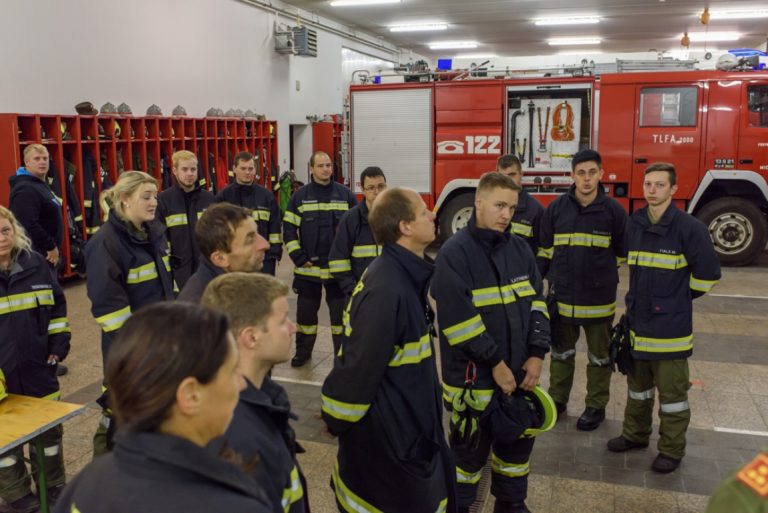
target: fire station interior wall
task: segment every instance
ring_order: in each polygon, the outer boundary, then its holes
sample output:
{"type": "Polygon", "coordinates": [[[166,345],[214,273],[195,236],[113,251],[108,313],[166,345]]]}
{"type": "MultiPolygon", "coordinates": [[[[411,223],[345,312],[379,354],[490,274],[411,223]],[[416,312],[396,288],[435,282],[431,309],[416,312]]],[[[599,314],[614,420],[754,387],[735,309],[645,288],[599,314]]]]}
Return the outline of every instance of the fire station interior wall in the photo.
{"type": "MultiPolygon", "coordinates": [[[[348,78],[342,77],[342,48],[350,48],[381,59],[397,60],[396,56],[318,28],[318,58],[308,58],[282,55],[275,53],[273,33],[276,15],[237,0],[187,0],[183,1],[123,0],[3,0],[0,12],[0,60],[4,68],[0,76],[0,112],[58,114],[75,113],[74,104],[89,100],[98,108],[108,100],[116,105],[126,101],[136,115],[143,115],[150,104],[158,104],[167,116],[177,104],[183,105],[189,116],[202,117],[210,107],[252,109],[278,122],[280,169],[288,169],[288,128],[290,124],[307,123],[306,116],[341,113],[348,78]]],[[[297,20],[279,16],[279,23],[295,25],[297,20]]]]}

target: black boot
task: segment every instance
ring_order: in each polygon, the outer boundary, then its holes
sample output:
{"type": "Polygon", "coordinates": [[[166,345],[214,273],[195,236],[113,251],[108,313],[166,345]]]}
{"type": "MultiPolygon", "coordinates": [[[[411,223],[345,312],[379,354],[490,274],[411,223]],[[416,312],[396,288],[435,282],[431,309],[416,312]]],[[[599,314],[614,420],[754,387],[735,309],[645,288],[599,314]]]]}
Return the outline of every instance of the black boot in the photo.
{"type": "Polygon", "coordinates": [[[577,429],[583,431],[591,431],[597,429],[605,418],[605,410],[589,407],[587,407],[577,421],[577,429]]]}
{"type": "Polygon", "coordinates": [[[524,501],[516,502],[504,501],[500,500],[496,500],[493,511],[493,513],[531,513],[524,501]]]}

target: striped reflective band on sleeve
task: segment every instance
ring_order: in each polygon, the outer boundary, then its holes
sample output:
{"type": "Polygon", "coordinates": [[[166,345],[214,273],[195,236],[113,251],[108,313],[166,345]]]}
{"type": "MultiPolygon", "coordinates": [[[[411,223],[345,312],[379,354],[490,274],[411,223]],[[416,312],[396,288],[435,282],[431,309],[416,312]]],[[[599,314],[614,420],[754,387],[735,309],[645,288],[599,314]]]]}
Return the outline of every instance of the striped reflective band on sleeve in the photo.
{"type": "Polygon", "coordinates": [[[718,280],[704,280],[695,278],[692,274],[690,277],[690,288],[696,291],[706,293],[710,291],[714,287],[718,280]]]}
{"type": "Polygon", "coordinates": [[[284,221],[292,224],[298,227],[299,226],[301,225],[301,217],[290,211],[286,211],[284,217],[284,221]]]}
{"type": "Polygon", "coordinates": [[[435,513],[445,513],[447,510],[447,506],[448,498],[443,498],[438,505],[437,510],[436,508],[435,513]]]}
{"type": "Polygon", "coordinates": [[[344,260],[335,260],[329,261],[329,268],[331,273],[339,273],[344,272],[351,271],[351,260],[346,259],[344,260]]]}
{"type": "Polygon", "coordinates": [[[557,302],[558,310],[559,314],[566,317],[587,319],[592,318],[600,318],[613,315],[615,314],[616,305],[615,302],[607,305],[594,305],[588,306],[572,305],[560,302],[557,302]]]}
{"type": "Polygon", "coordinates": [[[286,243],[286,247],[289,253],[289,254],[300,249],[301,249],[300,243],[296,240],[291,240],[286,243]]]}
{"type": "Polygon", "coordinates": [[[297,324],[297,332],[301,334],[310,335],[316,335],[318,331],[318,326],[316,325],[305,325],[297,324]]]}
{"type": "Polygon", "coordinates": [[[342,480],[339,474],[338,460],[332,472],[332,482],[335,492],[337,500],[344,510],[349,513],[384,513],[376,508],[350,490],[342,480]]]}
{"type": "Polygon", "coordinates": [[[349,422],[357,422],[363,418],[371,406],[370,404],[361,404],[347,403],[330,398],[324,394],[321,394],[322,410],[329,415],[337,419],[349,422]]]}
{"type": "Polygon", "coordinates": [[[71,332],[70,329],[67,317],[60,317],[58,318],[54,318],[49,321],[48,328],[48,335],[52,335],[60,333],[67,333],[71,332]]]}
{"type": "Polygon", "coordinates": [[[543,247],[539,247],[536,256],[540,258],[551,259],[553,258],[554,251],[554,247],[549,247],[547,248],[543,247]]]}
{"type": "Polygon", "coordinates": [[[374,258],[380,254],[381,246],[375,245],[356,245],[358,246],[353,246],[351,254],[352,258],[374,258]]]}
{"type": "Polygon", "coordinates": [[[318,266],[314,266],[310,267],[294,267],[294,274],[296,275],[316,278],[325,279],[330,279],[331,277],[330,270],[327,268],[322,268],[318,266]]]}
{"type": "Polygon", "coordinates": [[[410,364],[418,364],[424,360],[432,357],[432,351],[429,334],[425,334],[418,341],[405,343],[402,347],[396,347],[395,352],[389,364],[390,367],[397,367],[410,364]]]}
{"type": "Polygon", "coordinates": [[[657,338],[637,336],[633,330],[630,330],[630,334],[633,344],[633,349],[637,351],[655,353],[667,353],[682,352],[692,350],[693,346],[693,333],[687,336],[675,338],[657,338]]]}
{"type": "Polygon", "coordinates": [[[283,241],[282,234],[278,232],[279,233],[270,233],[269,236],[269,243],[274,245],[275,244],[282,244],[283,241]]]}
{"type": "Polygon", "coordinates": [[[171,272],[170,259],[171,258],[167,255],[161,257],[164,264],[164,266],[167,272],[171,272]]]}
{"type": "Polygon", "coordinates": [[[616,261],[617,267],[619,267],[627,262],[627,258],[621,257],[616,257],[616,261]]]}
{"type": "Polygon", "coordinates": [[[492,472],[508,477],[514,478],[517,477],[523,477],[529,473],[529,461],[518,463],[509,463],[504,461],[492,452],[492,472]]]}
{"type": "Polygon", "coordinates": [[[301,213],[315,211],[347,211],[349,208],[349,203],[345,200],[335,200],[330,202],[309,203],[305,203],[299,206],[297,210],[301,213]]]}
{"type": "Polygon", "coordinates": [[[479,314],[467,320],[443,329],[443,332],[450,345],[456,345],[480,335],[486,331],[486,329],[479,314]]]}
{"type": "Polygon", "coordinates": [[[456,480],[458,484],[475,484],[479,482],[481,478],[482,474],[482,469],[474,473],[466,471],[462,469],[457,465],[456,468],[456,480]]]}
{"type": "Polygon", "coordinates": [[[527,297],[535,295],[536,293],[529,280],[525,280],[520,282],[507,285],[500,287],[490,287],[472,290],[473,298],[473,306],[478,307],[487,306],[497,304],[509,304],[516,301],[515,295],[518,297],[527,297]]]}
{"type": "Polygon", "coordinates": [[[136,284],[152,280],[158,278],[157,268],[154,262],[150,262],[150,263],[134,268],[129,269],[126,281],[127,284],[136,284]]]}
{"type": "Polygon", "coordinates": [[[331,334],[334,335],[341,335],[343,331],[343,326],[341,325],[332,325],[330,326],[331,330],[331,334]]]}
{"type": "MultiPolygon", "coordinates": [[[[515,291],[516,295],[519,297],[526,297],[531,296],[536,294],[535,290],[532,286],[529,280],[524,280],[519,282],[513,283],[507,286],[508,287],[515,291]]],[[[502,289],[502,290],[506,287],[503,287],[502,289]]]]}
{"type": "Polygon", "coordinates": [[[44,289],[26,293],[12,294],[4,297],[0,297],[0,315],[37,308],[38,305],[43,306],[50,306],[54,305],[54,299],[52,290],[48,289],[44,289]]]}
{"type": "Polygon", "coordinates": [[[170,228],[171,227],[186,225],[188,224],[188,219],[186,213],[180,213],[182,214],[177,214],[166,216],[165,221],[166,226],[170,228]]]}
{"type": "Polygon", "coordinates": [[[121,309],[96,318],[97,323],[99,324],[104,332],[111,332],[120,328],[131,315],[131,310],[130,305],[121,309]]]}
{"type": "Polygon", "coordinates": [[[258,209],[252,210],[252,218],[256,221],[269,221],[271,217],[271,212],[268,210],[258,209]]]}
{"type": "Polygon", "coordinates": [[[304,491],[300,480],[297,467],[294,465],[290,473],[290,486],[283,489],[281,502],[284,512],[287,513],[290,509],[291,505],[302,499],[304,495],[304,491]]]}
{"type": "Polygon", "coordinates": [[[628,395],[630,399],[637,400],[653,400],[654,396],[655,388],[651,388],[646,390],[638,392],[636,391],[628,390],[628,395]]]}
{"type": "Polygon", "coordinates": [[[520,223],[512,222],[510,228],[510,232],[525,237],[529,238],[533,236],[533,228],[532,226],[520,223]]]}
{"type": "Polygon", "coordinates": [[[687,267],[688,263],[683,254],[676,255],[641,251],[630,251],[628,255],[628,264],[637,266],[655,268],[675,270],[687,267]]]}
{"type": "Polygon", "coordinates": [[[583,233],[557,233],[554,237],[554,246],[566,245],[569,246],[592,247],[609,248],[611,243],[611,236],[583,233]]]}
{"type": "MultiPolygon", "coordinates": [[[[473,389],[473,393],[476,401],[480,406],[483,411],[490,403],[494,393],[494,389],[473,389]]],[[[455,395],[462,392],[463,388],[449,385],[443,382],[442,385],[442,398],[449,404],[453,402],[455,395]]]]}
{"type": "Polygon", "coordinates": [[[662,413],[679,413],[690,410],[689,402],[686,400],[678,402],[672,403],[664,403],[660,404],[660,409],[662,413]]]}
{"type": "Polygon", "coordinates": [[[536,311],[544,315],[548,319],[550,318],[549,313],[547,306],[545,302],[540,300],[534,300],[531,305],[531,311],[536,311]]]}

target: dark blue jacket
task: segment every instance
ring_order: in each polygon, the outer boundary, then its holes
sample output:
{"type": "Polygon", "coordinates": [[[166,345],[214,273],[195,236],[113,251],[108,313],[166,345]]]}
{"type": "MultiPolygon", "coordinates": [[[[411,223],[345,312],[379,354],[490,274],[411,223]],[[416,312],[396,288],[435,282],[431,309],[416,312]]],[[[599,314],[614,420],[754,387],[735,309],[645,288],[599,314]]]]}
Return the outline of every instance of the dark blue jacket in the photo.
{"type": "Polygon", "coordinates": [[[374,258],[381,253],[381,246],[377,245],[368,223],[368,208],[366,202],[363,201],[345,213],[340,222],[337,231],[329,256],[330,272],[335,279],[346,296],[351,296],[355,285],[374,258]]]}
{"type": "Polygon", "coordinates": [[[188,281],[177,297],[177,301],[182,301],[194,303],[199,303],[208,284],[215,278],[226,271],[213,265],[207,258],[203,257],[200,261],[198,268],[188,281]]]}
{"type": "Polygon", "coordinates": [[[232,183],[217,193],[215,201],[226,202],[243,207],[251,211],[254,220],[257,224],[259,234],[270,243],[270,248],[264,259],[279,261],[282,256],[282,227],[280,211],[273,193],[258,184],[244,185],[236,183],[232,183]]]}
{"type": "MultiPolygon", "coordinates": [[[[9,208],[26,231],[32,242],[32,249],[39,253],[43,254],[55,248],[61,248],[64,233],[62,208],[61,203],[56,197],[47,183],[29,174],[20,174],[9,177],[10,189],[9,208]]],[[[28,173],[21,167],[20,172],[28,173]]]]}
{"type": "Polygon", "coordinates": [[[538,249],[540,226],[541,219],[544,213],[544,209],[540,202],[523,189],[519,194],[518,201],[510,226],[510,232],[522,237],[532,249],[534,255],[537,254],[538,249]]]}

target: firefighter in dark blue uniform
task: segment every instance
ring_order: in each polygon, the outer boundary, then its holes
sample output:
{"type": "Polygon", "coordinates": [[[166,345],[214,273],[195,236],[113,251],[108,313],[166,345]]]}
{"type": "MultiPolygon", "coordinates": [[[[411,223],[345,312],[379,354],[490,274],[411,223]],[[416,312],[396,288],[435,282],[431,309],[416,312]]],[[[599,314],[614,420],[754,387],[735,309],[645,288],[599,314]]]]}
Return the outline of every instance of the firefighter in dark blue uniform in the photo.
{"type": "Polygon", "coordinates": [[[234,156],[233,168],[235,181],[217,193],[216,200],[220,202],[228,202],[245,208],[249,210],[257,224],[259,234],[270,243],[270,248],[265,258],[261,272],[275,276],[276,266],[282,255],[282,228],[280,210],[273,193],[258,184],[255,165],[253,155],[248,152],[240,152],[234,156]]]}
{"type": "Polygon", "coordinates": [[[547,278],[554,298],[552,325],[551,371],[549,393],[557,404],[558,413],[565,412],[573,381],[575,366],[576,342],[579,338],[580,326],[584,329],[588,350],[586,407],[577,422],[577,429],[588,431],[596,429],[605,418],[605,408],[609,400],[611,369],[609,365],[610,330],[615,313],[618,278],[618,266],[625,260],[624,235],[626,213],[619,203],[606,195],[600,182],[603,173],[600,154],[593,150],[582,150],[572,158],[572,176],[574,183],[568,191],[549,205],[542,218],[538,261],[542,276],[547,278]]]}
{"type": "Polygon", "coordinates": [[[510,232],[522,237],[530,246],[535,256],[537,254],[541,219],[545,210],[538,200],[525,191],[522,184],[523,175],[522,166],[518,158],[510,153],[497,159],[496,171],[512,178],[520,189],[518,200],[510,226],[510,232]]]}
{"type": "MultiPolygon", "coordinates": [[[[87,294],[92,303],[91,311],[101,329],[102,356],[105,362],[112,342],[130,315],[140,308],[155,302],[175,299],[174,286],[162,228],[154,221],[157,205],[157,189],[156,180],[148,174],[137,171],[125,171],[120,177],[114,187],[103,192],[101,196],[109,208],[109,216],[101,228],[86,244],[85,252],[88,269],[87,278],[87,294]]],[[[106,451],[111,442],[107,436],[111,416],[103,394],[101,399],[104,415],[94,438],[94,456],[106,451]]]]}
{"type": "MultiPolygon", "coordinates": [[[[448,240],[439,252],[431,291],[436,301],[440,335],[444,398],[446,405],[452,405],[455,394],[461,394],[467,376],[477,372],[472,392],[481,400],[477,411],[485,411],[495,393],[511,394],[518,387],[531,391],[537,384],[550,340],[547,308],[542,293],[542,283],[533,254],[524,240],[508,231],[520,189],[511,178],[494,172],[483,175],[477,187],[474,213],[467,226],[448,240]]],[[[491,425],[482,425],[478,446],[473,448],[452,446],[456,458],[459,507],[466,511],[475,499],[478,483],[492,445],[492,493],[496,498],[495,512],[526,512],[527,480],[534,437],[505,439],[503,435],[495,435],[491,425]]]]}
{"type": "Polygon", "coordinates": [[[685,454],[686,432],[691,417],[687,394],[690,387],[688,360],[693,351],[692,300],[709,292],[721,276],[719,261],[706,226],[694,217],[678,209],[671,199],[677,190],[675,167],[667,163],[655,163],[646,168],[643,188],[647,206],[633,213],[628,224],[626,235],[630,281],[626,299],[634,368],[627,376],[628,392],[622,435],[607,442],[609,450],[617,452],[647,447],[652,429],[652,417],[655,393],[658,388],[660,425],[659,429],[658,454],[652,465],[652,470],[662,473],[674,471],[685,454]]]}
{"type": "Polygon", "coordinates": [[[275,508],[276,513],[303,513],[309,511],[306,483],[295,454],[303,451],[297,443],[295,433],[288,420],[297,417],[292,413],[286,390],[270,377],[271,368],[290,359],[292,340],[297,328],[290,319],[287,298],[290,289],[280,280],[263,274],[237,272],[219,276],[208,285],[201,301],[202,305],[226,314],[239,349],[240,369],[246,381],[246,388],[242,392],[231,423],[224,438],[227,444],[247,462],[256,460],[260,463],[254,467],[252,475],[266,491],[275,508]]]}
{"type": "Polygon", "coordinates": [[[383,247],[382,253],[368,268],[356,286],[345,314],[344,340],[331,372],[322,386],[322,417],[332,434],[339,436],[337,462],[331,474],[339,512],[439,513],[455,511],[453,478],[455,470],[443,431],[437,374],[431,337],[430,318],[426,296],[433,268],[423,257],[424,249],[435,239],[434,215],[414,191],[394,187],[377,197],[369,218],[376,239],[383,247]]]}
{"type": "MultiPolygon", "coordinates": [[[[0,335],[0,369],[5,376],[8,393],[58,400],[60,396],[56,365],[65,359],[70,349],[70,334],[65,297],[45,257],[32,250],[30,241],[21,225],[9,210],[0,205],[0,335]]],[[[37,497],[31,493],[29,474],[23,458],[23,445],[0,455],[0,496],[15,511],[37,510],[39,505],[37,497]]],[[[54,501],[63,486],[65,474],[62,446],[63,428],[59,426],[38,435],[44,449],[44,462],[50,498],[54,501]]],[[[30,451],[34,460],[35,444],[30,442],[30,451]]]]}
{"type": "Polygon", "coordinates": [[[205,178],[200,178],[198,172],[198,160],[193,152],[182,150],[174,153],[172,158],[173,164],[172,171],[175,178],[175,184],[158,195],[158,205],[155,217],[166,227],[166,237],[170,250],[170,261],[174,280],[179,288],[183,288],[189,278],[198,267],[200,257],[194,236],[196,223],[202,214],[216,199],[205,187],[205,178]]]}
{"type": "Polygon", "coordinates": [[[378,194],[387,188],[386,179],[382,170],[378,167],[371,166],[364,169],[360,176],[360,182],[364,197],[364,201],[348,211],[341,220],[329,256],[329,265],[331,274],[335,278],[346,298],[350,297],[355,285],[374,258],[380,254],[381,248],[375,241],[368,223],[368,214],[373,203],[378,194]]]}
{"type": "Polygon", "coordinates": [[[291,362],[292,367],[301,367],[310,359],[317,335],[318,325],[318,314],[324,285],[330,317],[334,351],[338,350],[342,332],[342,315],[344,296],[339,286],[331,276],[328,257],[338,224],[345,212],[357,204],[354,194],[346,187],[333,181],[333,166],[330,158],[325,152],[315,152],[310,160],[312,181],[294,193],[290,200],[284,216],[284,238],[287,251],[295,265],[293,287],[297,295],[297,326],[296,353],[291,362]]]}

